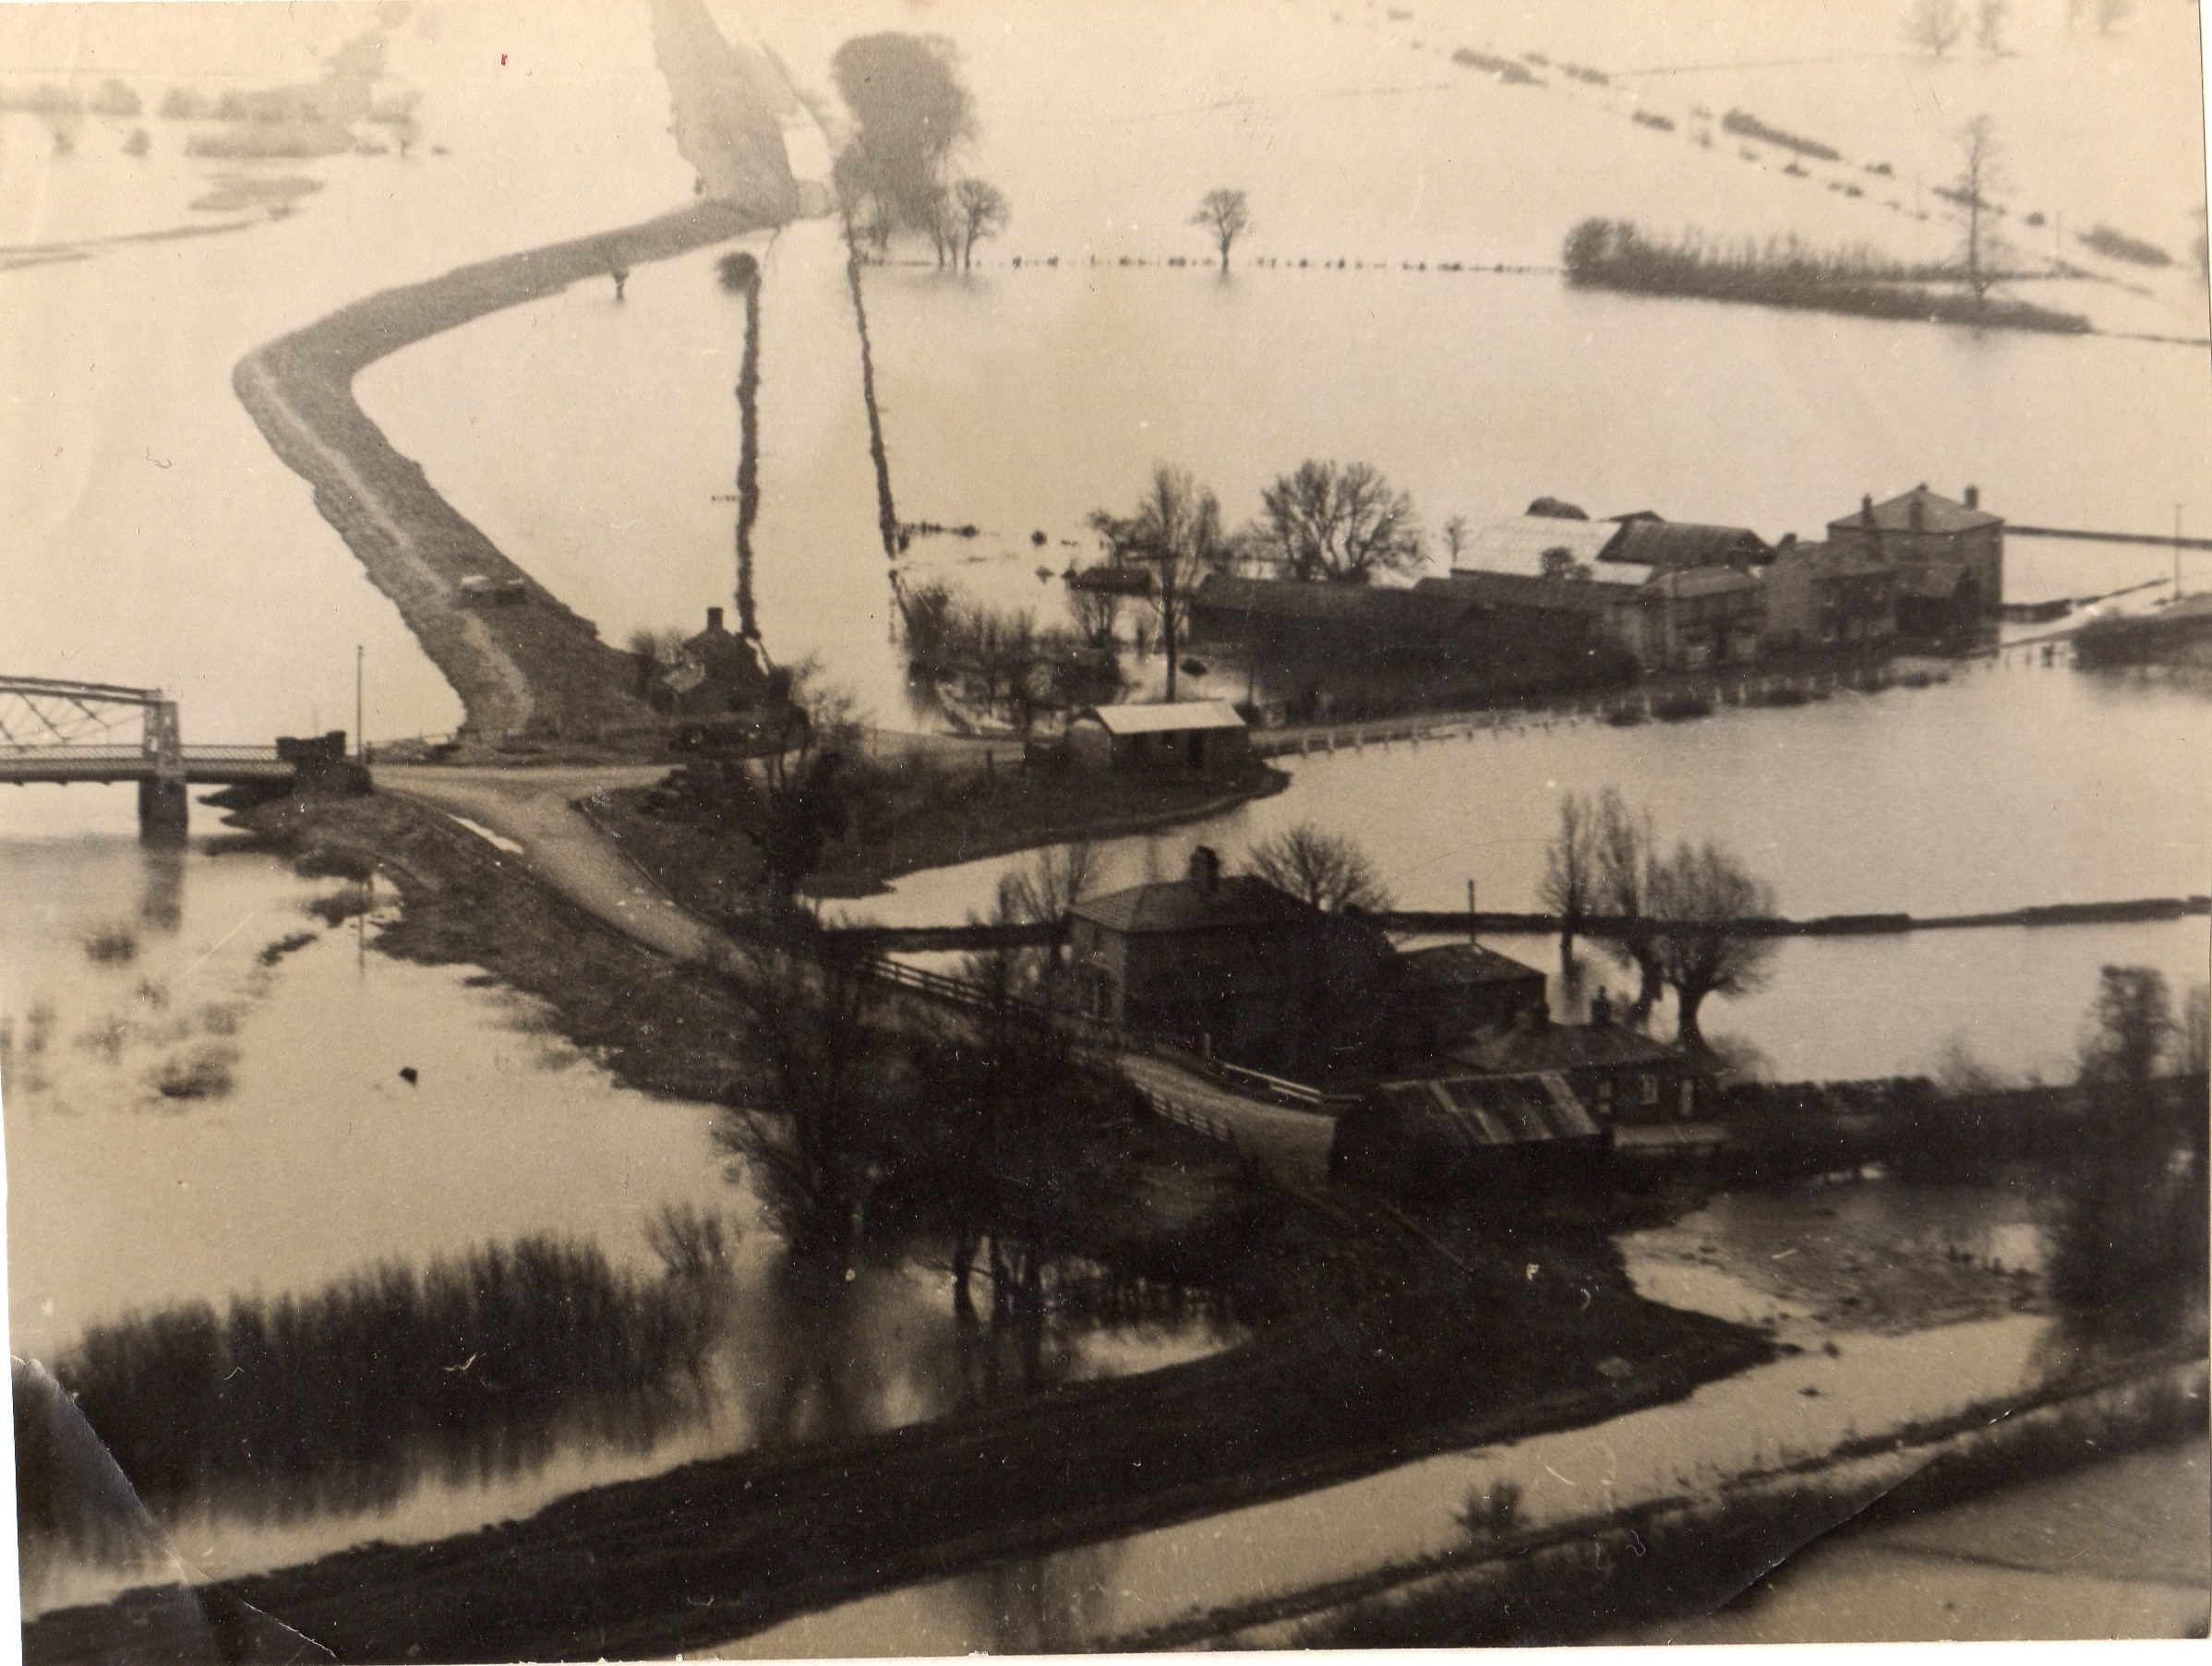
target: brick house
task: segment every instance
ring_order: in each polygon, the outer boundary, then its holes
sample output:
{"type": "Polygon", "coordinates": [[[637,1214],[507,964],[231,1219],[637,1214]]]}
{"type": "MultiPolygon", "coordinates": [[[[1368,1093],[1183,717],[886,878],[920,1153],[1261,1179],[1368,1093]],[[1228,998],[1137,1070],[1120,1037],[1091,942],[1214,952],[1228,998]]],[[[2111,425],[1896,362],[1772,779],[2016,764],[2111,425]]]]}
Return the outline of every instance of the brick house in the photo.
{"type": "Polygon", "coordinates": [[[1077,902],[1070,915],[1069,962],[1080,1009],[1094,1019],[1231,1061],[1303,1079],[1329,1076],[1369,1058],[1386,1013],[1380,993],[1386,987],[1394,951],[1383,933],[1357,917],[1326,914],[1253,876],[1223,876],[1217,853],[1202,845],[1194,850],[1184,879],[1144,884],[1077,902]]]}
{"type": "Polygon", "coordinates": [[[1901,629],[1940,635],[1998,613],[2003,592],[2003,520],[1981,509],[1978,488],[1966,486],[1962,502],[1932,493],[1924,482],[1911,491],[1879,504],[1866,495],[1857,514],[1829,522],[1827,541],[1831,547],[1880,559],[1898,571],[1901,629]]]}

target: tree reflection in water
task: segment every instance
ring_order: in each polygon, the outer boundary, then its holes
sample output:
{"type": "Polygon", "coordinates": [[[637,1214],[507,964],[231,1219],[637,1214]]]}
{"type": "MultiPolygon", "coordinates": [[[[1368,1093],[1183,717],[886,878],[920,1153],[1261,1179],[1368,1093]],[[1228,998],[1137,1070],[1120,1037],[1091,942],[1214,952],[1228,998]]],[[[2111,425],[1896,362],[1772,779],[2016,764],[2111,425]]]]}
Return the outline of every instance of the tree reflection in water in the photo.
{"type": "Polygon", "coordinates": [[[35,1363],[15,1367],[20,1536],[28,1564],[42,1555],[131,1565],[148,1550],[147,1525],[206,1514],[263,1524],[387,1509],[427,1480],[478,1483],[533,1471],[571,1444],[640,1452],[707,1411],[706,1363],[731,1312],[727,1264],[719,1254],[656,1279],[615,1273],[595,1245],[540,1237],[432,1260],[422,1272],[391,1262],[309,1293],[235,1300],[222,1315],[206,1303],[181,1303],[91,1329],[46,1374],[35,1363]]]}

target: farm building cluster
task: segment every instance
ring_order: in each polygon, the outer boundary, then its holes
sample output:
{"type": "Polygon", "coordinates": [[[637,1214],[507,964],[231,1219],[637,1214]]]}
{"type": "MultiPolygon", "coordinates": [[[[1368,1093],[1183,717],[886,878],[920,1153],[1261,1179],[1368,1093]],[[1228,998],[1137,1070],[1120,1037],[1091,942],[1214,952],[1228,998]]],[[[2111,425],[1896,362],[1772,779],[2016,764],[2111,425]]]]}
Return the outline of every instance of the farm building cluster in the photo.
{"type": "Polygon", "coordinates": [[[1787,534],[1773,545],[1749,528],[1665,521],[1648,509],[1594,521],[1572,505],[1540,497],[1527,511],[1471,530],[1455,550],[1449,573],[1401,587],[1221,576],[1207,579],[1190,601],[1191,641],[1277,666],[1340,665],[1380,653],[1433,679],[1509,678],[1527,667],[1587,667],[1591,679],[1749,667],[1784,653],[1874,650],[1898,640],[1942,645],[1969,640],[1995,617],[2002,598],[2003,521],[1983,509],[1972,485],[1955,501],[1921,485],[1881,503],[1867,495],[1857,510],[1831,521],[1818,542],[1787,534]]]}
{"type": "Polygon", "coordinates": [[[1584,1023],[1555,1020],[1545,973],[1472,941],[1400,949],[1377,921],[1354,911],[1323,911],[1252,874],[1227,874],[1211,848],[1197,846],[1184,875],[1082,899],[1073,907],[1066,951],[1076,1001],[1084,1015],[1130,1039],[1224,1073],[1236,1085],[1309,1094],[1316,1112],[1335,1118],[1333,1174],[1395,1193],[1547,1196],[1577,1189],[1601,1172],[1617,1132],[1684,1133],[1711,1114],[1712,1078],[1701,1061],[1628,1025],[1600,991],[1584,1023]]]}

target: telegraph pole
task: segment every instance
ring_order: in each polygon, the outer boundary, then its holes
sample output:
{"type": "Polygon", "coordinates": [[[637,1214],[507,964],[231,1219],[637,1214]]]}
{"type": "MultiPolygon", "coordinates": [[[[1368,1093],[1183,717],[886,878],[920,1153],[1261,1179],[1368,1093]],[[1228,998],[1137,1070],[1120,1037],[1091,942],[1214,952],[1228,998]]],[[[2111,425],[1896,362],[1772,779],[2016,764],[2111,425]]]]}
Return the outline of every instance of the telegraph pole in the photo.
{"type": "Polygon", "coordinates": [[[366,762],[367,759],[366,740],[363,724],[364,703],[363,696],[364,677],[364,646],[356,644],[356,720],[355,733],[356,761],[366,762]]]}
{"type": "Polygon", "coordinates": [[[2182,505],[2177,501],[2175,505],[2174,526],[2172,600],[2178,603],[2182,595],[2182,505]]]}

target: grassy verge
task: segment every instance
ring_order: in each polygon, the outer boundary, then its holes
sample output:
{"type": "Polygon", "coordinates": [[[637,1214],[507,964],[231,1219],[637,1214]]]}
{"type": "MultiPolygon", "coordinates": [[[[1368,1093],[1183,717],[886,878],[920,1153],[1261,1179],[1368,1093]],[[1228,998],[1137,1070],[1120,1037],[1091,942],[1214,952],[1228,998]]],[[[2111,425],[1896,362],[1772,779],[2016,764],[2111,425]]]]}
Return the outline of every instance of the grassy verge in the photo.
{"type": "MultiPolygon", "coordinates": [[[[1257,762],[1233,775],[1196,777],[973,767],[965,761],[947,767],[920,753],[896,763],[858,769],[848,832],[832,843],[803,890],[821,898],[872,895],[898,875],[1058,844],[1126,836],[1211,818],[1249,800],[1280,792],[1290,776],[1257,762]]],[[[682,905],[709,919],[743,906],[763,881],[759,856],[740,827],[688,808],[683,796],[655,788],[613,794],[592,816],[682,905]]]]}

